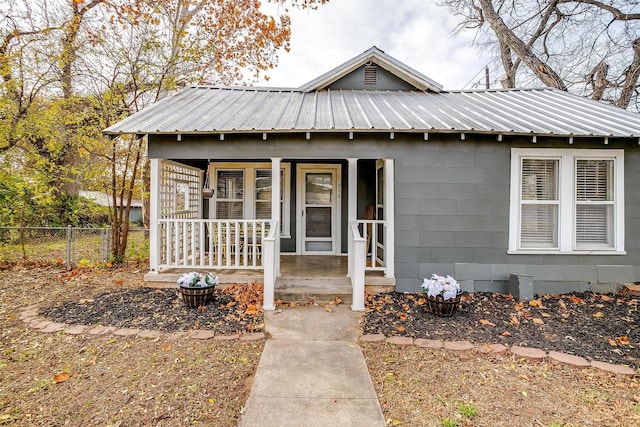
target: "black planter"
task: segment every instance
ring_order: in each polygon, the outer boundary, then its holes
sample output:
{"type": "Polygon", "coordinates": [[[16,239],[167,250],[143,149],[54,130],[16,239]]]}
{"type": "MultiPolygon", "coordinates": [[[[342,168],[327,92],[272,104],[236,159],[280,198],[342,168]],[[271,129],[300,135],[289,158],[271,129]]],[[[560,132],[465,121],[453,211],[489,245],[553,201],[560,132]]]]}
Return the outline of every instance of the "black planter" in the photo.
{"type": "Polygon", "coordinates": [[[436,315],[445,317],[449,317],[453,315],[457,310],[459,305],[460,299],[461,294],[457,294],[455,298],[446,300],[441,296],[439,295],[435,297],[429,296],[427,298],[428,303],[429,311],[436,315]]]}

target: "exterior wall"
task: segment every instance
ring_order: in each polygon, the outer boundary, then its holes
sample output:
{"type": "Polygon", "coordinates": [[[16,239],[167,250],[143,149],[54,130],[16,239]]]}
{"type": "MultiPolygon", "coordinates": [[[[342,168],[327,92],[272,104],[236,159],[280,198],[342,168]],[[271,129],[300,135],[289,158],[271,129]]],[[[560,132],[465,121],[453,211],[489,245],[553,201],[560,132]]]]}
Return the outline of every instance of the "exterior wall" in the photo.
{"type": "Polygon", "coordinates": [[[269,136],[264,142],[261,135],[227,135],[224,141],[207,136],[185,137],[179,144],[174,136],[150,137],[150,157],[178,159],[227,158],[256,160],[256,153],[261,153],[260,160],[281,156],[284,161],[309,159],[342,160],[350,157],[362,159],[395,158],[395,240],[396,288],[400,291],[417,291],[423,278],[434,274],[451,274],[469,290],[506,292],[509,274],[527,274],[532,276],[535,293],[612,289],[612,283],[640,282],[640,149],[636,140],[612,141],[605,147],[601,139],[577,140],[571,147],[566,139],[538,138],[537,148],[625,148],[625,181],[626,255],[507,255],[509,221],[510,151],[511,147],[533,147],[530,138],[506,137],[501,143],[493,136],[468,136],[462,141],[459,135],[430,135],[428,141],[423,141],[423,135],[396,134],[393,140],[386,134],[356,134],[351,141],[346,134],[313,135],[309,141],[298,135],[269,136]]]}
{"type": "Polygon", "coordinates": [[[334,90],[342,89],[349,90],[371,89],[380,90],[411,90],[415,89],[414,87],[403,80],[397,77],[380,66],[377,67],[377,82],[375,87],[364,85],[364,65],[358,69],[337,80],[329,86],[329,89],[334,90]]]}

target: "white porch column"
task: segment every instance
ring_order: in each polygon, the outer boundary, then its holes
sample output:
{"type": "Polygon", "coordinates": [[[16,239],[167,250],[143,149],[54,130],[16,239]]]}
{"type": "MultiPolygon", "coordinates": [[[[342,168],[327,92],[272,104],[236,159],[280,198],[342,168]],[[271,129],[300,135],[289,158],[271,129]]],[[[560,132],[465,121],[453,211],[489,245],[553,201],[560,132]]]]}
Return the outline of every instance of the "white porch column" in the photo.
{"type": "Polygon", "coordinates": [[[153,158],[150,161],[150,201],[149,224],[150,250],[150,271],[157,273],[160,260],[160,226],[158,222],[160,218],[160,198],[161,176],[161,160],[153,158]]]}
{"type": "MultiPolygon", "coordinates": [[[[351,227],[352,222],[357,219],[357,158],[348,158],[348,217],[347,226],[351,227]]],[[[353,239],[349,236],[348,243],[348,258],[354,257],[353,239]]],[[[349,258],[348,265],[347,277],[351,277],[352,273],[351,269],[353,264],[349,258]]]]}
{"type": "Polygon", "coordinates": [[[395,197],[394,190],[395,186],[394,169],[394,159],[385,159],[384,162],[384,200],[385,208],[384,208],[386,224],[385,235],[385,276],[391,278],[395,278],[395,197]]]}
{"type": "MultiPolygon", "coordinates": [[[[281,196],[281,158],[271,158],[272,166],[272,190],[271,217],[272,221],[277,221],[279,228],[281,224],[281,208],[280,204],[281,196]]],[[[275,233],[276,238],[275,253],[275,268],[274,277],[278,277],[280,274],[280,232],[275,233]]]]}

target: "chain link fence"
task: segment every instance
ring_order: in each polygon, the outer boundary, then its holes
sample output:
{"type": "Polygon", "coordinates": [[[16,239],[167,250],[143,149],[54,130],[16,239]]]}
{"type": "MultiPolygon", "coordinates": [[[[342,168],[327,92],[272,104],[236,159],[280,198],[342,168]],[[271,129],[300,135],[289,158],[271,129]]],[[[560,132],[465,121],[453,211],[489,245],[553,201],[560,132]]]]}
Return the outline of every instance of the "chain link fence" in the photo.
{"type": "MultiPolygon", "coordinates": [[[[108,228],[75,227],[69,226],[67,227],[0,227],[0,262],[15,262],[21,260],[37,261],[64,264],[69,267],[94,265],[109,262],[112,229],[108,228]]],[[[129,229],[126,259],[139,261],[148,259],[149,254],[148,229],[129,229]]]]}

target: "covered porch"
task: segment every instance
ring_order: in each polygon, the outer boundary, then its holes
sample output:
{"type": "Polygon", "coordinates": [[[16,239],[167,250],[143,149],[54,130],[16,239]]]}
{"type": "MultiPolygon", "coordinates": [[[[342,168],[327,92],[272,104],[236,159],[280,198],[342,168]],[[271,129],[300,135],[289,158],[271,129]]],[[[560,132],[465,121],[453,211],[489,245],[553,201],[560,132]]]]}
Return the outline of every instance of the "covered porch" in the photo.
{"type": "Polygon", "coordinates": [[[333,294],[351,302],[352,310],[363,311],[365,284],[380,290],[391,290],[395,287],[394,270],[393,159],[382,159],[359,163],[358,159],[351,158],[333,162],[318,162],[270,158],[268,162],[213,162],[208,160],[205,167],[162,159],[151,159],[151,190],[150,271],[144,279],[153,284],[171,284],[184,271],[211,271],[219,275],[221,283],[244,283],[258,281],[264,284],[264,310],[274,310],[276,299],[298,298],[333,294]],[[368,186],[373,188],[372,200],[365,205],[357,190],[368,186]],[[368,166],[370,179],[364,179],[358,164],[368,166]]]}

